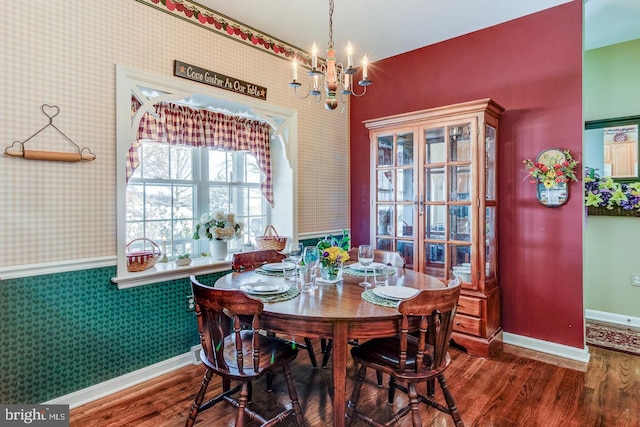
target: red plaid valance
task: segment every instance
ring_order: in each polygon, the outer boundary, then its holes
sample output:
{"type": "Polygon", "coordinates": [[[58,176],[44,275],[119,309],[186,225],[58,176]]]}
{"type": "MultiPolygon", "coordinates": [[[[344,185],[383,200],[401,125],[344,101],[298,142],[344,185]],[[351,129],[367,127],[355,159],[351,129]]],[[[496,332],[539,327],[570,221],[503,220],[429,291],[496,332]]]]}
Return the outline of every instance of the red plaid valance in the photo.
{"type": "Polygon", "coordinates": [[[156,114],[145,113],[142,117],[139,124],[136,141],[132,143],[127,158],[127,182],[139,164],[138,155],[139,140],[150,140],[168,143],[172,145],[184,145],[194,147],[205,147],[218,150],[229,151],[247,151],[255,156],[258,165],[265,174],[265,178],[261,185],[262,192],[269,203],[273,206],[273,193],[271,171],[270,146],[270,125],[256,120],[228,115],[208,110],[194,108],[182,105],[167,103],[159,103],[154,105],[156,114]]]}

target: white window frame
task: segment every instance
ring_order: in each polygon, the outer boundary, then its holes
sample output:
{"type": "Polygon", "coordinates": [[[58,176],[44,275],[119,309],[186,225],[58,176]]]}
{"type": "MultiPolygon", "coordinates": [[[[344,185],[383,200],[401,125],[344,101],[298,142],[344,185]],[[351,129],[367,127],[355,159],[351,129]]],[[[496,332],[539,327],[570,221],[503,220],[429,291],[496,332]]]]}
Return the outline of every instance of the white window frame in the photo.
{"type": "Polygon", "coordinates": [[[136,137],[137,124],[141,115],[151,107],[153,103],[145,103],[131,120],[131,97],[133,93],[139,93],[139,87],[151,88],[167,94],[154,98],[154,102],[165,102],[183,99],[195,95],[201,95],[217,100],[226,110],[247,112],[251,115],[270,124],[273,136],[271,145],[272,177],[274,196],[274,204],[271,210],[271,222],[277,229],[280,234],[294,240],[298,240],[297,185],[294,178],[297,174],[297,151],[298,117],[296,111],[286,109],[245,96],[176,78],[153,75],[116,65],[116,123],[117,129],[116,190],[117,228],[116,232],[117,254],[117,274],[112,280],[120,289],[187,277],[191,274],[205,274],[228,270],[230,265],[229,260],[221,261],[214,261],[208,258],[196,259],[188,267],[176,267],[174,262],[158,263],[152,268],[139,272],[128,272],[126,268],[126,158],[130,146],[136,137]]]}

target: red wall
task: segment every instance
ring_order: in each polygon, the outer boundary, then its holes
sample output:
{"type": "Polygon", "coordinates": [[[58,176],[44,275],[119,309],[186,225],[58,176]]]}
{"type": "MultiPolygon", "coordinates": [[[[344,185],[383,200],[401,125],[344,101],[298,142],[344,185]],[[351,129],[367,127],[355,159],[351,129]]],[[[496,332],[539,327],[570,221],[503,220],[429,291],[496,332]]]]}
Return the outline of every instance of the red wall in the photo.
{"type": "Polygon", "coordinates": [[[558,208],[547,208],[537,202],[534,185],[529,183],[522,162],[548,148],[568,148],[577,160],[581,159],[582,141],[582,1],[572,2],[506,23],[374,63],[370,75],[374,83],[364,97],[354,99],[350,108],[351,192],[352,202],[351,223],[354,245],[369,241],[369,147],[368,132],[361,121],[395,114],[483,98],[492,98],[505,108],[499,127],[499,228],[499,282],[502,289],[502,324],[505,332],[584,349],[583,325],[582,256],[582,208],[581,183],[572,183],[568,203],[558,208]]]}

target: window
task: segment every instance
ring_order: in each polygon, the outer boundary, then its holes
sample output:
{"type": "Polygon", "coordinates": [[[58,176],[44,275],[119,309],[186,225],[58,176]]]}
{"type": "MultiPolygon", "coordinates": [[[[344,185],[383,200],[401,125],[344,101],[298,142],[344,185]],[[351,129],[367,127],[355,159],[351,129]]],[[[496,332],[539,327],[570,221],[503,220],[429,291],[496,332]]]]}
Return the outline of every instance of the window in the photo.
{"type": "MultiPolygon", "coordinates": [[[[127,253],[135,251],[136,239],[147,237],[162,247],[163,239],[170,257],[187,252],[197,255],[210,250],[208,240],[192,240],[194,226],[200,215],[218,209],[234,212],[245,225],[243,237],[231,242],[230,250],[239,250],[242,243],[254,243],[255,236],[262,234],[267,224],[273,224],[280,234],[294,238],[297,225],[295,169],[291,159],[297,156],[297,117],[295,112],[226,91],[212,89],[170,77],[154,76],[117,65],[116,75],[117,99],[117,274],[112,280],[121,289],[184,277],[195,272],[203,274],[225,270],[229,264],[198,258],[188,267],[176,267],[174,263],[158,263],[143,274],[128,272],[127,267],[127,253]],[[178,104],[185,108],[206,109],[220,114],[259,122],[258,126],[267,126],[269,131],[261,141],[270,148],[270,163],[262,150],[254,153],[255,147],[238,146],[231,149],[186,141],[175,141],[154,133],[184,131],[185,125],[175,122],[172,128],[155,129],[141,137],[138,133],[147,111],[157,118],[165,112],[155,108],[158,103],[178,104]],[[262,172],[269,163],[271,168],[271,185],[262,172]],[[138,105],[132,105],[132,99],[138,100],[138,105]],[[273,198],[273,206],[268,201],[268,197],[273,198]]],[[[249,132],[257,128],[244,128],[249,132]]]]}
{"type": "Polygon", "coordinates": [[[262,174],[253,155],[243,152],[231,152],[171,145],[148,140],[142,142],[139,148],[140,164],[129,181],[127,188],[127,203],[126,237],[129,242],[143,235],[156,242],[163,242],[168,257],[189,253],[193,255],[209,252],[208,240],[192,240],[195,224],[201,214],[215,211],[234,212],[239,220],[246,224],[242,238],[230,241],[230,251],[239,250],[242,244],[255,241],[255,236],[261,234],[269,219],[269,206],[261,192],[260,185],[262,174]]]}

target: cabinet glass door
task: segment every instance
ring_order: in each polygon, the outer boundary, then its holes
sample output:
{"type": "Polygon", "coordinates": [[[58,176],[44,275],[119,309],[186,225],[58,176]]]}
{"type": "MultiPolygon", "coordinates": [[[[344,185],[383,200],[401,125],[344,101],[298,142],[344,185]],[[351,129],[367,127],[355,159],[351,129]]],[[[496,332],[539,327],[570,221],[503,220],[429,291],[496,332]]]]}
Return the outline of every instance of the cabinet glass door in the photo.
{"type": "Polygon", "coordinates": [[[377,249],[398,251],[405,259],[406,267],[413,268],[413,249],[416,224],[416,192],[414,150],[414,131],[408,131],[382,135],[376,135],[374,139],[376,160],[375,177],[376,182],[375,207],[376,216],[375,231],[375,244],[377,249]]]}
{"type": "Polygon", "coordinates": [[[446,126],[428,127],[424,129],[423,188],[424,193],[421,198],[424,202],[424,242],[423,271],[428,274],[448,280],[453,276],[454,271],[462,276],[464,281],[470,281],[472,233],[473,227],[472,203],[473,193],[472,165],[474,149],[471,135],[475,128],[472,122],[450,123],[446,126]]]}

